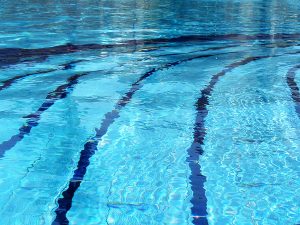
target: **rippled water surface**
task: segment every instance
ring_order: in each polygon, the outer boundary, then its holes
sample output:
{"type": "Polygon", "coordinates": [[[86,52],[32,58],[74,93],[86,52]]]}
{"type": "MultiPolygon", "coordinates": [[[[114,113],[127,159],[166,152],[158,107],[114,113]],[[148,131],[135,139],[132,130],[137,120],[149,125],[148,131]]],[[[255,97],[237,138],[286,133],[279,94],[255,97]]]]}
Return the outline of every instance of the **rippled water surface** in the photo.
{"type": "Polygon", "coordinates": [[[300,93],[300,3],[296,0],[194,0],[190,1],[176,0],[110,0],[98,1],[78,0],[74,1],[1,0],[0,14],[0,225],[100,225],[104,224],[129,225],[153,224],[238,225],[300,225],[300,93]]]}

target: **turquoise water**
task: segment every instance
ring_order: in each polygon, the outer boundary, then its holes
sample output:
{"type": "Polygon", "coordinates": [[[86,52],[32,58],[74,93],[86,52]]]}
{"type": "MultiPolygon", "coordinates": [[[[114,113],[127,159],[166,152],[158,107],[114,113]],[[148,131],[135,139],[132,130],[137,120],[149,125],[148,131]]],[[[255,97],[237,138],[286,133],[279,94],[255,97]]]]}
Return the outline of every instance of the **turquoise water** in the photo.
{"type": "Polygon", "coordinates": [[[239,0],[205,0],[181,1],[177,0],[145,1],[134,0],[80,1],[1,1],[0,15],[0,225],[100,225],[104,224],[131,225],[142,224],[249,225],[300,225],[300,138],[300,91],[300,4],[294,0],[239,0]]]}

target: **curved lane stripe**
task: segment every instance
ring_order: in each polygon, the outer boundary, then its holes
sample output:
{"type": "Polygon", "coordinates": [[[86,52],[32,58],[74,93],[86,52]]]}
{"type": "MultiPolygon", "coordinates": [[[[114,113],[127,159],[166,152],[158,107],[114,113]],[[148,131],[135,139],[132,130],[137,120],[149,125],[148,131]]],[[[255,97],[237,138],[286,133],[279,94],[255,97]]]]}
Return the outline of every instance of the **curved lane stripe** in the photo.
{"type": "Polygon", "coordinates": [[[71,61],[71,62],[59,65],[58,68],[54,69],[50,69],[38,71],[30,73],[29,73],[22,75],[18,75],[14,77],[8,79],[0,82],[3,85],[0,85],[0,91],[1,91],[9,87],[14,83],[17,81],[30,76],[35,75],[44,74],[57,71],[60,70],[67,70],[73,68],[73,64],[84,61],[85,60],[73,60],[75,61],[71,61]]]}
{"type": "Polygon", "coordinates": [[[189,165],[191,171],[190,180],[191,187],[193,195],[191,201],[192,204],[191,213],[193,217],[193,224],[198,225],[208,225],[207,216],[207,200],[205,194],[204,184],[207,178],[201,173],[201,167],[199,163],[199,159],[203,152],[203,146],[206,133],[205,124],[205,119],[208,114],[209,97],[212,93],[215,86],[221,77],[230,72],[234,69],[238,67],[249,63],[257,60],[269,57],[270,56],[257,56],[255,57],[249,57],[237,62],[231,64],[227,66],[220,72],[212,76],[212,77],[208,85],[202,90],[200,96],[195,104],[197,113],[194,125],[193,142],[191,146],[187,150],[188,154],[187,161],[189,165]]]}
{"type": "Polygon", "coordinates": [[[0,91],[1,91],[9,87],[15,82],[18,80],[20,80],[26,77],[28,77],[32,75],[44,74],[56,71],[58,69],[50,69],[46,70],[38,71],[30,73],[29,73],[22,75],[18,75],[14,77],[8,79],[1,82],[3,84],[1,85],[0,86],[0,91]]]}
{"type": "Polygon", "coordinates": [[[300,71],[300,64],[291,68],[287,73],[286,80],[287,78],[287,83],[291,91],[293,101],[295,102],[295,109],[298,116],[300,117],[300,95],[299,88],[295,80],[296,73],[299,69],[300,71]]]}
{"type": "Polygon", "coordinates": [[[67,83],[63,84],[58,87],[53,91],[49,93],[48,94],[45,100],[41,106],[37,109],[37,111],[24,117],[24,118],[28,118],[26,122],[23,126],[19,128],[19,133],[13,136],[8,140],[1,143],[0,146],[0,158],[3,157],[6,151],[11,149],[12,148],[19,142],[23,139],[25,135],[28,135],[33,127],[37,126],[41,116],[43,112],[47,110],[58,100],[66,98],[69,93],[73,90],[74,86],[78,83],[78,79],[83,76],[87,75],[87,73],[81,73],[72,76],[67,79],[67,83]]]}
{"type": "MultiPolygon", "coordinates": [[[[187,149],[188,154],[187,161],[191,170],[190,181],[191,187],[193,194],[191,201],[192,205],[191,211],[193,218],[193,224],[198,225],[208,225],[207,214],[207,200],[205,194],[204,184],[207,178],[201,173],[201,167],[199,163],[200,156],[202,155],[204,151],[202,146],[204,145],[204,141],[206,133],[205,124],[205,119],[208,114],[207,106],[209,105],[209,98],[211,95],[215,86],[221,77],[227,73],[238,67],[249,63],[255,61],[262,59],[273,57],[277,57],[282,56],[288,54],[292,55],[295,54],[299,54],[299,51],[296,52],[279,54],[278,55],[249,57],[237,62],[231,64],[226,67],[220,72],[214,75],[211,79],[208,85],[202,90],[200,96],[195,104],[197,112],[194,127],[194,139],[192,144],[188,150],[187,149]]],[[[296,111],[300,117],[300,96],[299,89],[296,84],[294,80],[296,70],[300,68],[300,64],[290,70],[288,74],[288,83],[292,91],[294,101],[297,102],[296,111]]]]}

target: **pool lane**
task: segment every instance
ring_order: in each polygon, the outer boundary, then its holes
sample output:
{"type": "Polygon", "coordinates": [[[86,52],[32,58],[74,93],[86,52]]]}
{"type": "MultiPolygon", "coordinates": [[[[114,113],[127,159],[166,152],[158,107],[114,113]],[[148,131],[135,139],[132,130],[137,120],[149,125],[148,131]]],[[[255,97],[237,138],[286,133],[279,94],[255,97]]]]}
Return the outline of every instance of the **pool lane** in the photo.
{"type": "Polygon", "coordinates": [[[6,151],[9,150],[15,146],[18,142],[22,141],[25,136],[29,134],[32,128],[38,126],[41,115],[52,106],[54,105],[56,101],[66,98],[70,93],[78,82],[78,79],[84,76],[88,75],[88,73],[80,73],[72,76],[68,78],[66,83],[59,86],[53,91],[52,91],[47,95],[45,100],[41,106],[33,113],[27,115],[23,117],[27,119],[24,125],[19,128],[19,133],[13,136],[8,140],[1,143],[0,146],[0,158],[3,157],[6,151]]]}
{"type": "Polygon", "coordinates": [[[204,86],[209,80],[211,73],[216,73],[226,61],[233,61],[229,55],[218,58],[212,57],[206,59],[198,59],[167,70],[159,71],[156,75],[149,78],[143,87],[121,113],[120,117],[111,127],[99,145],[99,150],[91,160],[89,169],[74,198],[73,205],[68,215],[71,223],[97,223],[101,224],[112,223],[123,223],[138,224],[147,222],[151,224],[165,224],[169,219],[178,220],[178,224],[185,224],[191,221],[189,196],[192,195],[188,182],[189,169],[185,161],[187,152],[183,151],[192,142],[193,120],[195,113],[192,106],[198,94],[199,85],[204,86]],[[183,84],[178,88],[179,80],[183,84]],[[162,83],[165,89],[159,88],[162,83]],[[88,213],[89,217],[82,217],[88,213]],[[202,69],[203,64],[208,66],[202,69]],[[199,77],[200,67],[202,72],[199,77]]]}
{"type": "Polygon", "coordinates": [[[212,94],[215,86],[218,83],[219,79],[236,68],[261,59],[267,58],[270,56],[257,56],[255,57],[248,57],[239,61],[233,63],[225,67],[223,70],[216,74],[214,74],[206,87],[200,91],[200,96],[197,100],[196,104],[196,111],[197,111],[193,134],[194,140],[190,148],[187,149],[188,154],[187,161],[189,165],[191,171],[190,180],[191,188],[193,192],[193,197],[191,200],[192,205],[193,205],[191,209],[193,218],[193,224],[200,225],[204,225],[208,224],[207,215],[207,200],[205,194],[204,184],[206,180],[205,176],[201,174],[201,166],[199,163],[200,156],[204,153],[202,146],[204,145],[204,141],[206,133],[205,123],[205,119],[208,114],[207,106],[209,105],[209,98],[212,94]]]}
{"type": "MultiPolygon", "coordinates": [[[[19,128],[19,133],[12,136],[7,140],[3,141],[0,145],[0,157],[3,157],[5,152],[9,150],[15,146],[19,142],[23,140],[24,136],[29,134],[32,128],[38,126],[41,115],[53,105],[57,101],[65,98],[73,89],[78,82],[78,79],[89,74],[89,72],[82,72],[74,75],[71,71],[71,75],[67,78],[67,82],[57,87],[55,90],[48,93],[45,100],[39,108],[33,113],[27,115],[23,117],[27,119],[24,125],[19,128]]],[[[9,79],[3,82],[4,84],[0,88],[8,88],[11,84],[20,79],[22,79],[32,75],[44,74],[50,72],[56,71],[59,69],[50,69],[46,71],[29,73],[23,75],[19,75],[9,79]]],[[[90,60],[78,59],[80,60],[74,60],[57,67],[63,70],[68,70],[74,68],[75,64],[90,60]]],[[[203,52],[211,50],[217,50],[230,49],[237,46],[235,45],[231,45],[227,46],[213,47],[199,50],[195,50],[188,53],[195,53],[203,51],[203,52]]],[[[181,53],[165,54],[155,55],[155,57],[162,57],[179,56],[184,54],[182,51],[181,53]]],[[[202,56],[197,56],[195,57],[209,57],[212,55],[204,55],[202,56]]],[[[225,53],[217,53],[220,55],[225,53]]],[[[105,59],[100,59],[105,62],[105,59]]],[[[156,71],[150,71],[152,73],[156,71]]],[[[141,79],[145,79],[142,76],[141,79]]]]}
{"type": "MultiPolygon", "coordinates": [[[[86,138],[92,134],[95,125],[111,107],[121,94],[126,90],[128,86],[137,76],[145,71],[147,67],[156,65],[161,62],[157,60],[154,62],[150,60],[137,63],[132,55],[129,57],[134,61],[129,61],[126,55],[122,57],[117,57],[108,59],[114,64],[102,62],[102,66],[107,64],[107,74],[99,74],[95,72],[91,74],[79,83],[70,95],[62,101],[58,101],[51,109],[46,111],[41,118],[39,126],[32,130],[31,134],[21,142],[15,146],[13,151],[8,151],[0,163],[2,169],[1,174],[3,183],[2,186],[5,190],[0,196],[3,203],[1,214],[1,219],[9,224],[30,220],[32,225],[43,219],[47,220],[50,215],[50,211],[53,207],[54,199],[49,198],[47,199],[43,196],[56,196],[67,178],[68,174],[68,169],[72,168],[74,158],[79,152],[78,146],[82,146],[86,138]],[[32,197],[31,204],[28,204],[28,198],[32,197]],[[15,213],[15,217],[11,217],[11,212],[15,213]],[[109,65],[113,67],[109,71],[109,65]],[[74,116],[73,113],[72,107],[74,107],[74,116]],[[15,175],[8,177],[12,173],[15,175]],[[49,203],[52,207],[48,208],[49,203]]],[[[88,67],[91,71],[94,67],[89,62],[76,67],[78,71],[84,70],[88,67]]],[[[95,62],[95,68],[101,68],[100,62],[95,62]]]]}
{"type": "Polygon", "coordinates": [[[22,75],[18,75],[13,77],[6,80],[1,81],[0,90],[1,91],[7,88],[8,88],[17,81],[26,78],[30,76],[44,74],[53,72],[61,70],[67,70],[73,68],[74,64],[77,63],[84,61],[85,60],[73,60],[75,61],[70,61],[70,62],[59,65],[58,64],[58,68],[54,69],[41,70],[34,72],[27,73],[22,75]]]}
{"type": "Polygon", "coordinates": [[[97,146],[110,127],[120,115],[120,112],[130,101],[135,92],[139,90],[143,87],[143,81],[152,75],[159,71],[166,70],[175,66],[177,66],[185,62],[188,62],[197,59],[211,57],[216,56],[221,54],[205,54],[167,63],[159,67],[153,68],[148,71],[141,76],[137,81],[132,84],[130,90],[123,95],[119,100],[114,109],[110,112],[106,113],[104,118],[99,128],[96,128],[96,135],[90,138],[85,144],[83,149],[80,154],[80,158],[77,165],[77,168],[74,172],[73,179],[72,177],[70,181],[67,189],[62,193],[63,197],[58,200],[58,207],[55,212],[57,216],[53,223],[54,224],[69,224],[66,214],[72,205],[72,200],[84,177],[88,167],[90,163],[90,158],[95,154],[97,150],[97,146]]]}
{"type": "Polygon", "coordinates": [[[111,208],[115,207],[115,205],[110,203],[107,205],[111,205],[113,207],[111,208]]]}
{"type": "Polygon", "coordinates": [[[297,63],[297,55],[290,55],[261,60],[237,69],[220,82],[210,100],[209,113],[206,121],[207,127],[207,132],[205,144],[205,153],[200,162],[203,169],[203,174],[207,176],[205,186],[208,203],[209,219],[211,224],[229,224],[237,221],[244,224],[251,222],[261,224],[295,224],[299,219],[298,209],[299,205],[297,201],[298,194],[293,193],[299,184],[296,178],[299,171],[297,163],[299,144],[299,119],[293,110],[294,106],[290,92],[286,82],[286,74],[292,65],[297,63]]]}
{"type": "MultiPolygon", "coordinates": [[[[74,87],[78,82],[78,79],[89,74],[89,73],[80,70],[80,63],[79,68],[74,71],[74,67],[73,63],[78,63],[84,61],[80,59],[81,60],[74,60],[66,64],[62,64],[64,70],[57,74],[50,73],[48,74],[42,73],[43,76],[36,77],[32,77],[33,80],[37,79],[39,82],[35,86],[29,93],[34,95],[36,91],[38,91],[43,88],[44,84],[42,80],[49,77],[50,82],[54,78],[56,82],[50,83],[49,87],[45,87],[45,89],[54,86],[55,88],[45,94],[45,98],[43,102],[37,96],[35,101],[34,96],[30,96],[30,98],[25,98],[26,96],[23,97],[26,102],[32,101],[36,104],[40,103],[36,110],[27,114],[23,114],[21,117],[25,119],[24,124],[19,127],[19,131],[6,140],[3,140],[0,145],[1,158],[3,157],[5,152],[13,147],[24,138],[24,136],[29,134],[32,128],[37,126],[40,119],[41,115],[53,105],[57,101],[64,98],[71,92],[74,87]],[[66,81],[62,84],[56,87],[54,85],[59,83],[61,79],[65,78],[66,76],[66,81]],[[79,69],[79,72],[75,71],[79,69]]],[[[28,85],[32,85],[32,80],[27,79],[22,82],[26,84],[25,85],[21,83],[25,89],[28,85]]],[[[100,63],[95,60],[92,62],[88,61],[85,63],[91,66],[90,70],[93,71],[92,68],[93,63],[100,63]]],[[[25,112],[20,109],[26,105],[24,104],[19,107],[20,113],[25,112]]],[[[106,69],[110,64],[109,63],[102,68],[106,69]]],[[[4,100],[10,102],[11,97],[4,100]]],[[[101,63],[97,67],[101,69],[101,63]]],[[[15,91],[13,90],[9,90],[7,93],[15,91]]],[[[21,103],[22,98],[17,100],[21,103]]],[[[118,66],[118,64],[114,64],[113,66],[118,66]]],[[[14,80],[15,77],[10,79],[10,80],[14,80]]],[[[37,73],[30,73],[35,75],[37,73]]],[[[5,110],[4,106],[2,110],[5,110]]],[[[57,72],[57,70],[53,70],[57,72]]]]}

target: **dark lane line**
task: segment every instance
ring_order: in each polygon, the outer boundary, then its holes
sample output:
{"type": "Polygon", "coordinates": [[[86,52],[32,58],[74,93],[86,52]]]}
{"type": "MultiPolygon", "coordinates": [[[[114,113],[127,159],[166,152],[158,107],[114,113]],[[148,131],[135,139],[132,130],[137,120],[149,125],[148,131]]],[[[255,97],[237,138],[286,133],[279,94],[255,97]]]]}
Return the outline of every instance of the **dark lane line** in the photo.
{"type": "Polygon", "coordinates": [[[162,54],[154,57],[174,56],[183,55],[185,55],[195,53],[210,51],[217,50],[223,50],[229,48],[233,48],[242,46],[239,44],[236,44],[232,45],[226,45],[214,47],[210,47],[202,49],[192,51],[183,53],[170,53],[162,54]]]}
{"type": "Polygon", "coordinates": [[[80,73],[72,76],[68,78],[66,83],[58,87],[53,91],[48,93],[45,100],[41,106],[36,110],[38,111],[23,117],[28,119],[27,120],[26,122],[23,126],[19,128],[19,133],[13,136],[8,140],[1,143],[0,146],[0,158],[2,158],[7,150],[9,150],[12,148],[19,142],[24,138],[24,136],[29,134],[32,128],[38,126],[41,115],[53,105],[54,105],[56,101],[66,98],[69,93],[73,90],[74,86],[78,83],[78,79],[88,74],[89,73],[80,73]]]}
{"type": "Polygon", "coordinates": [[[113,44],[81,44],[83,45],[68,44],[50,47],[35,49],[11,48],[4,48],[0,49],[0,66],[14,64],[20,62],[22,58],[47,57],[51,55],[55,55],[71,53],[82,51],[93,50],[110,49],[120,47],[132,47],[156,44],[175,43],[194,42],[217,41],[231,41],[229,40],[238,41],[261,40],[298,40],[300,37],[300,33],[290,34],[279,33],[277,34],[257,34],[253,35],[237,34],[227,34],[219,35],[215,34],[211,35],[191,35],[168,38],[159,38],[140,40],[130,40],[119,43],[113,44]]]}
{"type": "MultiPolygon", "coordinates": [[[[153,68],[141,76],[137,81],[132,84],[130,89],[120,98],[114,107],[113,110],[105,114],[104,118],[102,121],[99,129],[96,129],[96,134],[85,143],[83,150],[81,150],[79,159],[76,170],[74,171],[73,176],[70,180],[67,186],[63,192],[61,197],[57,200],[58,206],[55,211],[56,217],[52,224],[53,225],[65,225],[69,224],[66,214],[70,209],[72,205],[72,200],[75,193],[83,180],[90,162],[90,158],[95,154],[97,150],[97,146],[102,137],[106,134],[109,128],[120,115],[120,111],[129,103],[136,91],[140,90],[143,86],[142,81],[159,71],[165,70],[178,65],[182,63],[197,59],[211,57],[217,55],[209,54],[192,57],[168,63],[157,68],[153,68]]],[[[220,53],[223,54],[229,54],[227,53],[220,53]]]]}
{"type": "Polygon", "coordinates": [[[207,214],[207,199],[205,193],[204,183],[206,182],[206,178],[201,172],[201,167],[199,163],[200,156],[202,155],[204,151],[202,146],[204,145],[204,141],[206,133],[205,123],[205,119],[208,114],[209,97],[212,93],[215,86],[221,77],[230,72],[234,69],[238,67],[260,59],[266,58],[269,56],[258,56],[254,57],[249,57],[237,62],[231,64],[227,66],[220,72],[212,76],[212,77],[209,83],[204,89],[200,91],[200,96],[197,101],[195,105],[197,113],[194,125],[193,139],[193,143],[187,150],[188,156],[186,160],[188,163],[191,171],[190,180],[191,187],[193,195],[190,201],[192,203],[191,212],[193,219],[193,224],[198,225],[208,225],[207,214]]]}
{"type": "Polygon", "coordinates": [[[22,75],[18,75],[3,81],[1,81],[2,85],[0,85],[0,91],[1,91],[9,87],[15,82],[18,80],[21,80],[23,78],[28,77],[32,75],[44,74],[56,71],[58,69],[48,69],[46,70],[38,71],[29,73],[22,75]]]}
{"type": "Polygon", "coordinates": [[[67,70],[73,68],[73,64],[84,61],[87,61],[85,60],[75,60],[73,61],[59,65],[58,64],[58,68],[52,69],[43,70],[29,73],[21,75],[18,75],[3,81],[0,81],[1,84],[2,82],[2,85],[0,85],[0,91],[1,91],[8,88],[9,87],[14,83],[19,80],[23,79],[27,77],[35,75],[44,74],[61,70],[67,70]]]}
{"type": "MultiPolygon", "coordinates": [[[[193,194],[191,201],[192,205],[191,211],[193,218],[193,224],[198,225],[208,225],[207,214],[207,199],[205,193],[204,183],[206,182],[206,178],[201,172],[201,167],[199,163],[200,156],[204,153],[203,146],[206,133],[205,122],[206,116],[208,115],[208,111],[207,107],[209,104],[209,98],[211,95],[215,86],[221,77],[230,72],[234,69],[240,66],[262,59],[287,55],[299,54],[300,52],[298,50],[297,52],[278,54],[279,55],[249,57],[237,62],[231,64],[227,66],[220,72],[212,76],[212,77],[209,83],[204,89],[200,91],[200,96],[197,101],[195,105],[197,113],[194,126],[193,143],[187,151],[188,153],[187,161],[189,165],[191,171],[190,180],[191,187],[193,194]]],[[[288,83],[291,89],[293,94],[293,98],[295,102],[300,103],[300,96],[299,89],[294,81],[295,71],[300,68],[300,64],[289,71],[288,76],[288,83]]],[[[298,112],[299,117],[300,115],[300,109],[298,104],[298,112]]]]}
{"type": "Polygon", "coordinates": [[[299,88],[296,81],[295,80],[296,73],[299,69],[300,71],[300,64],[291,68],[287,73],[286,77],[288,86],[289,86],[291,92],[292,98],[295,103],[295,109],[298,116],[300,119],[300,95],[299,88]]]}

